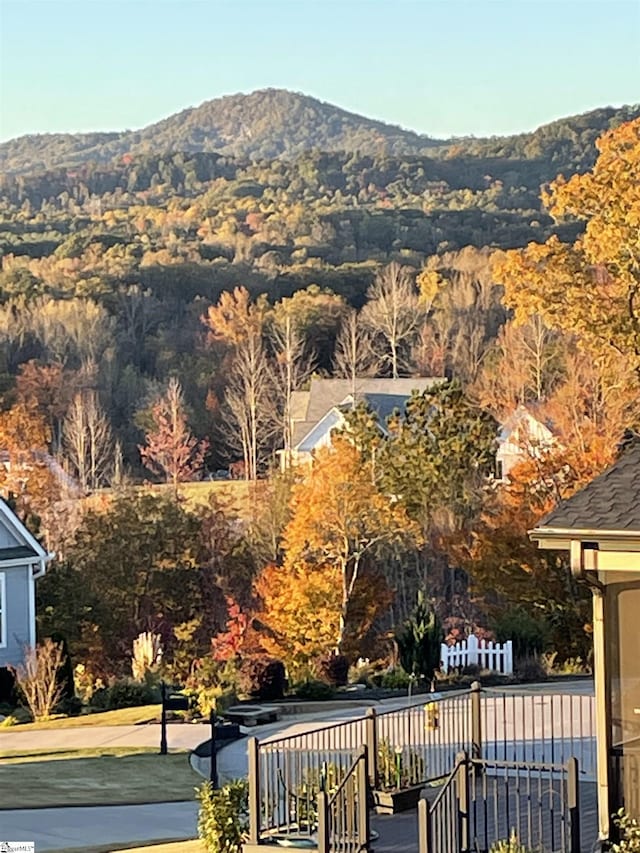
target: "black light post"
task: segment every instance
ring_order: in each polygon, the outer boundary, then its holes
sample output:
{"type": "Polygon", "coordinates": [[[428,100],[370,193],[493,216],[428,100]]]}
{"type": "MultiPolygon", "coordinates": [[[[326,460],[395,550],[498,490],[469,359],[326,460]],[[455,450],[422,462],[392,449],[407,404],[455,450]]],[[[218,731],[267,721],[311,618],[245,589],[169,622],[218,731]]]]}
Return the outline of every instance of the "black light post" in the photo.
{"type": "Polygon", "coordinates": [[[210,756],[210,781],[214,789],[218,787],[217,757],[216,752],[216,711],[212,708],[210,712],[211,743],[210,756]]]}

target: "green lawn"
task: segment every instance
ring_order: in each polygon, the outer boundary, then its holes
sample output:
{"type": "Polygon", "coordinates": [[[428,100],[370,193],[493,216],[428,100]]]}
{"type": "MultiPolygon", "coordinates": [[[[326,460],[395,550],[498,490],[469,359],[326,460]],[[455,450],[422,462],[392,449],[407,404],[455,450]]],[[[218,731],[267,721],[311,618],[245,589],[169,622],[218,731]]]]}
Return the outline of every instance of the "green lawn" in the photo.
{"type": "Polygon", "coordinates": [[[160,721],[161,706],[157,704],[74,716],[56,716],[46,721],[25,723],[18,723],[12,726],[0,728],[1,733],[20,732],[32,730],[81,727],[90,726],[108,726],[131,725],[160,721]]]}
{"type": "Polygon", "coordinates": [[[27,808],[50,806],[104,805],[183,801],[194,799],[194,790],[203,780],[191,769],[188,759],[189,752],[174,752],[162,757],[156,751],[130,748],[102,748],[88,750],[12,751],[0,753],[0,809],[27,808]]]}

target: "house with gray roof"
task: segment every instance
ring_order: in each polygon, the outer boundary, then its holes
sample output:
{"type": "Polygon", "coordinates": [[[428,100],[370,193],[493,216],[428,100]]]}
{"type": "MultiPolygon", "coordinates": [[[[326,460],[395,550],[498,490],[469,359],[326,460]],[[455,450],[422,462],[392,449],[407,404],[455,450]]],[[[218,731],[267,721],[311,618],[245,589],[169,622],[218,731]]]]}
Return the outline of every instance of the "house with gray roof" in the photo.
{"type": "Polygon", "coordinates": [[[294,392],[291,406],[292,446],[290,450],[283,449],[278,451],[282,468],[311,461],[315,450],[331,443],[332,432],[344,426],[346,413],[363,401],[375,415],[381,432],[386,435],[387,420],[395,412],[402,413],[407,402],[414,391],[420,393],[443,381],[442,377],[384,378],[358,378],[354,384],[351,379],[325,379],[314,377],[311,381],[309,390],[294,392]]]}
{"type": "Polygon", "coordinates": [[[23,662],[25,647],[35,645],[36,637],[35,586],[37,580],[45,574],[47,564],[52,557],[35,538],[4,500],[0,499],[0,668],[17,666],[23,662]]]}

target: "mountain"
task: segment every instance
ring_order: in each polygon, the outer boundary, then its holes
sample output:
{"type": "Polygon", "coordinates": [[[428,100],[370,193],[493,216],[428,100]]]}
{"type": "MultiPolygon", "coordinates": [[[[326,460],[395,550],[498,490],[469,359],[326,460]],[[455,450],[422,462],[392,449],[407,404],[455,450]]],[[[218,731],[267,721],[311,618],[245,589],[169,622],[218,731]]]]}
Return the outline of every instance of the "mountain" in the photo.
{"type": "Polygon", "coordinates": [[[267,89],[222,97],[182,111],[140,130],[106,134],[47,134],[23,136],[0,145],[0,157],[7,172],[20,173],[33,170],[37,165],[49,169],[62,166],[75,166],[86,161],[106,162],[124,154],[160,154],[178,152],[215,152],[230,156],[257,159],[272,159],[283,156],[292,157],[314,148],[325,151],[356,150],[369,153],[406,154],[422,153],[438,143],[425,136],[351,113],[309,96],[278,89],[267,89]]]}
{"type": "Polygon", "coordinates": [[[278,89],[268,89],[218,98],[185,110],[140,130],[108,133],[26,135],[0,144],[0,158],[5,172],[17,174],[77,166],[85,162],[108,163],[125,155],[143,155],[160,156],[173,153],[215,152],[223,155],[254,160],[292,159],[311,150],[356,152],[367,155],[403,156],[408,155],[494,157],[529,159],[560,159],[577,168],[587,168],[593,161],[593,141],[606,129],[640,114],[640,107],[604,108],[549,124],[529,134],[481,139],[436,140],[383,122],[366,118],[305,95],[278,89]],[[588,163],[581,162],[588,148],[588,163]]]}

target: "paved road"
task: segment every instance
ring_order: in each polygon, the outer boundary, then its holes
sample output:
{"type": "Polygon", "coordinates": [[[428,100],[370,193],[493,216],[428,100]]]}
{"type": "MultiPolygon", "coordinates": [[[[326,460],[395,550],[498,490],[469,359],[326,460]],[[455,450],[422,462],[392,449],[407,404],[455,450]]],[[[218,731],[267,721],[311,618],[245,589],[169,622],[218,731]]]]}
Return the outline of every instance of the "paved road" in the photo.
{"type": "Polygon", "coordinates": [[[10,840],[35,841],[37,853],[70,847],[77,847],[79,853],[88,846],[107,843],[150,842],[170,838],[192,838],[196,836],[197,802],[146,805],[0,811],[0,837],[10,840]]]}

